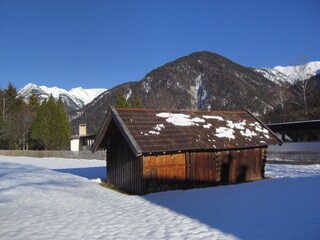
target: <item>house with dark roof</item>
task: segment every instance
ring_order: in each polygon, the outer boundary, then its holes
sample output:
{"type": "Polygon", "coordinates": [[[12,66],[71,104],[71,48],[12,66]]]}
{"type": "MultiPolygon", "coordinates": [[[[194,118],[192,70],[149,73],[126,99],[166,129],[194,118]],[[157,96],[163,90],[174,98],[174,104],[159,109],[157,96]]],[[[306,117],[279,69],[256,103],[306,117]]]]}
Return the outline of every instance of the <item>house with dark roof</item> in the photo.
{"type": "Polygon", "coordinates": [[[281,144],[282,142],[276,135],[257,118],[248,111],[204,111],[137,109],[116,109],[110,106],[106,117],[99,131],[92,148],[93,152],[104,148],[107,152],[107,181],[122,190],[131,194],[144,194],[150,192],[174,189],[182,189],[257,180],[264,178],[264,169],[267,156],[267,145],[281,144]]]}
{"type": "Polygon", "coordinates": [[[77,135],[72,135],[70,138],[70,150],[73,151],[90,151],[91,148],[95,139],[96,135],[92,134],[88,135],[87,132],[86,124],[79,124],[79,134],[77,135]]]}

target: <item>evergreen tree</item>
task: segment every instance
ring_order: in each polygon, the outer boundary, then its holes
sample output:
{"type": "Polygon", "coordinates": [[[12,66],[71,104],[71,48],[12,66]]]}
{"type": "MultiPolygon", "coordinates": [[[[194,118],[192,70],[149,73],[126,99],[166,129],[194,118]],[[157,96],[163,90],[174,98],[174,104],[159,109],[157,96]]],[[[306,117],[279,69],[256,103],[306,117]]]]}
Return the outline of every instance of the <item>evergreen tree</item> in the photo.
{"type": "Polygon", "coordinates": [[[132,103],[132,107],[135,108],[142,108],[141,98],[140,97],[136,95],[137,96],[134,96],[132,103]]]}
{"type": "Polygon", "coordinates": [[[37,112],[39,108],[41,103],[40,104],[40,100],[38,96],[34,93],[33,93],[29,96],[28,101],[28,105],[34,114],[35,113],[37,112]]]}
{"type": "Polygon", "coordinates": [[[139,96],[135,95],[132,100],[130,105],[130,103],[127,100],[124,93],[123,92],[119,92],[117,96],[117,99],[115,105],[116,108],[142,108],[141,99],[139,96]]]}
{"type": "Polygon", "coordinates": [[[4,104],[4,110],[5,114],[11,111],[11,112],[16,111],[19,107],[21,102],[21,98],[17,98],[18,93],[16,87],[11,83],[9,83],[7,87],[7,89],[5,89],[4,97],[4,101],[3,106],[4,104]]]}
{"type": "Polygon", "coordinates": [[[31,136],[39,145],[46,149],[50,149],[55,150],[64,149],[68,147],[70,138],[70,128],[67,115],[61,98],[60,98],[57,103],[51,95],[47,102],[43,102],[40,107],[35,121],[32,127],[32,132],[31,136]]]}
{"type": "Polygon", "coordinates": [[[15,99],[18,93],[16,88],[12,83],[8,83],[7,89],[5,91],[6,94],[11,101],[12,99],[13,101],[14,97],[15,99]]]}
{"type": "Polygon", "coordinates": [[[70,128],[67,115],[61,98],[56,102],[52,96],[41,104],[39,99],[35,93],[31,95],[26,103],[22,98],[18,96],[17,90],[13,84],[9,83],[7,89],[0,89],[0,98],[1,102],[0,107],[1,112],[0,115],[0,149],[28,149],[29,141],[32,140],[37,146],[37,148],[48,149],[65,149],[69,146],[70,132],[70,128]]]}
{"type": "Polygon", "coordinates": [[[117,99],[115,105],[116,108],[130,108],[130,105],[126,99],[125,94],[123,92],[119,92],[117,96],[117,99]]]}
{"type": "Polygon", "coordinates": [[[57,103],[57,110],[58,120],[60,132],[59,141],[59,148],[64,147],[64,148],[69,145],[70,141],[70,131],[71,133],[70,125],[68,119],[68,115],[66,111],[63,103],[61,97],[59,97],[59,99],[57,103]]]}
{"type": "Polygon", "coordinates": [[[47,149],[49,145],[50,131],[49,132],[48,112],[46,107],[48,102],[44,101],[43,101],[39,108],[37,112],[35,121],[33,123],[31,133],[31,137],[36,144],[36,148],[45,149],[47,149]]]}

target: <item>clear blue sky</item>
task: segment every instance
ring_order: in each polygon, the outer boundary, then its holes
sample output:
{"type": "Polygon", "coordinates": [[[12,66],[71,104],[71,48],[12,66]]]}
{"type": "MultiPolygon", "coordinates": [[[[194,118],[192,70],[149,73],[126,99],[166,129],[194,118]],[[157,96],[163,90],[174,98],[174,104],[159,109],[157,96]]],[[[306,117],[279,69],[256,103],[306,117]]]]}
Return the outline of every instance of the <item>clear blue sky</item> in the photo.
{"type": "Polygon", "coordinates": [[[224,56],[244,66],[267,67],[292,65],[302,58],[306,61],[320,61],[320,0],[268,0],[263,1],[213,0],[147,0],[143,1],[91,0],[0,0],[0,85],[3,89],[10,81],[19,89],[30,82],[51,87],[55,86],[67,89],[79,86],[86,88],[93,88],[97,87],[110,88],[124,82],[141,80],[146,73],[166,63],[195,51],[208,50],[224,56]]]}

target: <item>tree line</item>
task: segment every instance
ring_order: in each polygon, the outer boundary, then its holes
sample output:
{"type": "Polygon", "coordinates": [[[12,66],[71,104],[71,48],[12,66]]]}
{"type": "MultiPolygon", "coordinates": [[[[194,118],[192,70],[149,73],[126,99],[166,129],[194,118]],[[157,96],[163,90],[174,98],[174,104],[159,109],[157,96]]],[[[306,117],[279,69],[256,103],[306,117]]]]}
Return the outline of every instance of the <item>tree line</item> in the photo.
{"type": "Polygon", "coordinates": [[[38,96],[34,93],[32,93],[26,102],[21,96],[19,96],[16,88],[13,84],[9,83],[6,89],[2,89],[0,86],[0,98],[1,102],[0,107],[0,149],[15,149],[13,150],[41,149],[56,150],[69,149],[70,139],[70,127],[67,114],[65,110],[61,97],[57,101],[51,96],[46,100],[41,102],[38,96]]]}

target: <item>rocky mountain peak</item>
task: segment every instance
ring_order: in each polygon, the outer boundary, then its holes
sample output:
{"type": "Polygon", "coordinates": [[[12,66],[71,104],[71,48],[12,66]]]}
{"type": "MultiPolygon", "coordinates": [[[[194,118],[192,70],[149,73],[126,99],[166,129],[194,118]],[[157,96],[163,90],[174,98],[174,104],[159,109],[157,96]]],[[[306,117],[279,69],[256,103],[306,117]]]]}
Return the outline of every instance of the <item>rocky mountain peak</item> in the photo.
{"type": "Polygon", "coordinates": [[[18,95],[22,97],[27,100],[33,92],[40,98],[40,102],[41,101],[47,100],[51,95],[57,100],[60,96],[65,105],[68,112],[78,110],[82,108],[103,92],[107,91],[107,89],[99,88],[92,89],[74,88],[68,91],[64,89],[56,87],[39,86],[33,83],[29,83],[18,92],[18,95]]]}
{"type": "Polygon", "coordinates": [[[193,53],[184,57],[179,58],[147,73],[144,78],[137,82],[124,83],[109,90],[82,109],[84,114],[74,120],[75,125],[81,122],[87,122],[91,124],[89,131],[99,127],[106,111],[109,105],[114,105],[118,92],[124,92],[129,102],[136,96],[140,97],[142,104],[145,108],[168,109],[202,109],[225,110],[242,110],[249,109],[253,112],[260,114],[270,107],[268,92],[275,84],[251,69],[237,64],[226,58],[217,54],[206,51],[193,53]]]}

